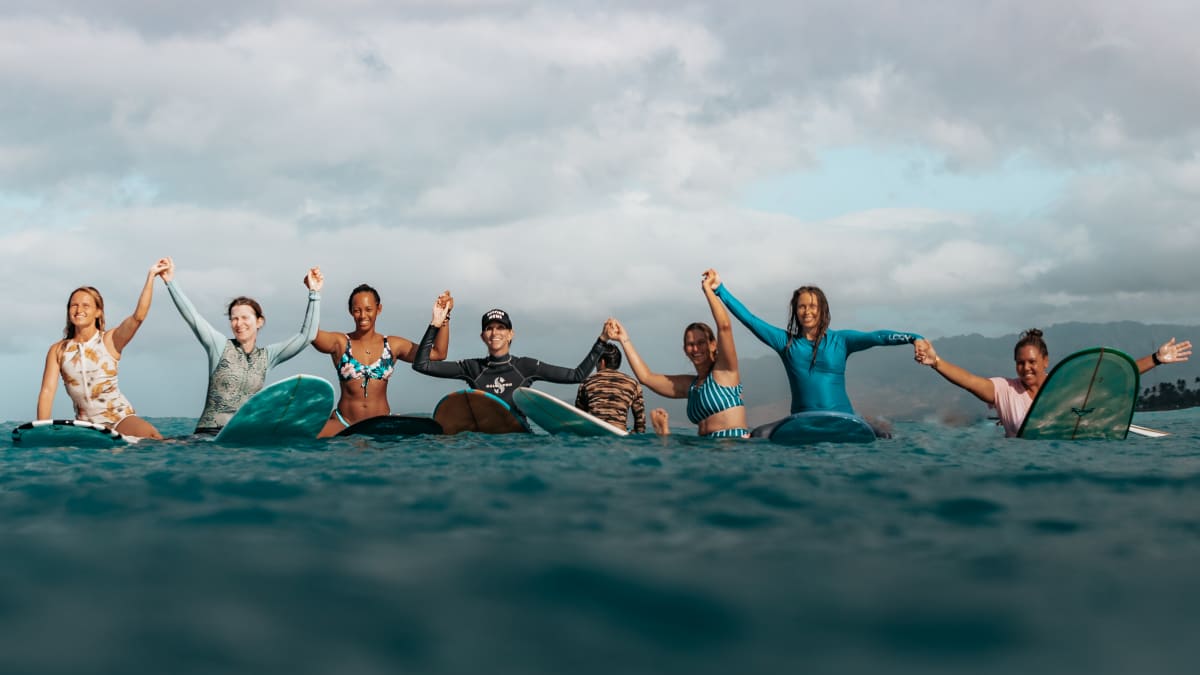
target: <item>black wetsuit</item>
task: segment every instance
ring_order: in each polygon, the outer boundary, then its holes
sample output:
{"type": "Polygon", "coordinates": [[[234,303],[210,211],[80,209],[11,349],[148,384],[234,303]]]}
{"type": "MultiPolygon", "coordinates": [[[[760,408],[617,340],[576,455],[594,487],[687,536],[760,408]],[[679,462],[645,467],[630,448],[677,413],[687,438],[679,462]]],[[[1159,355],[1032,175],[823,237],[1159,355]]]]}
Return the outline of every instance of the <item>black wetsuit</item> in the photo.
{"type": "Polygon", "coordinates": [[[430,325],[421,341],[412,368],[417,371],[434,377],[464,380],[473,388],[485,391],[503,399],[516,411],[513,399],[513,391],[518,387],[528,386],[538,380],[567,384],[582,382],[595,368],[606,344],[603,340],[597,339],[591,350],[576,369],[571,369],[544,363],[536,359],[510,355],[462,360],[454,362],[446,361],[435,362],[430,360],[430,353],[439,328],[430,325]]]}

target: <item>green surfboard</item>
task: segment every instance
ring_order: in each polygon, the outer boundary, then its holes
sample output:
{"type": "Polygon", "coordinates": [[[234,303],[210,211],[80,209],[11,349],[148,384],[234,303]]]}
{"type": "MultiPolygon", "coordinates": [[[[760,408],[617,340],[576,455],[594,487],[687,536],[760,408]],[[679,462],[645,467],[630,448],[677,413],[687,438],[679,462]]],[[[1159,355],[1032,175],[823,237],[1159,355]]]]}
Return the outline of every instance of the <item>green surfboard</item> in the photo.
{"type": "Polygon", "coordinates": [[[329,382],[317,376],[300,374],[290,377],[265,387],[245,402],[218,434],[215,440],[220,443],[242,445],[272,445],[287,441],[315,439],[332,412],[334,405],[335,389],[329,382]]]}
{"type": "Polygon", "coordinates": [[[12,430],[12,441],[15,446],[34,448],[70,447],[74,448],[108,448],[128,445],[136,440],[124,436],[116,431],[100,425],[81,420],[38,420],[23,424],[12,430]]]}
{"type": "Polygon", "coordinates": [[[876,440],[876,435],[870,424],[864,419],[856,415],[833,411],[809,411],[794,414],[777,421],[755,428],[750,435],[755,438],[768,438],[773,442],[786,445],[799,446],[811,445],[822,442],[845,443],[869,443],[876,440]]]}
{"type": "Polygon", "coordinates": [[[1135,361],[1123,352],[1105,347],[1095,347],[1071,354],[1053,368],[1035,399],[1018,433],[1018,437],[1029,439],[1066,440],[1124,439],[1128,434],[1139,390],[1139,372],[1135,361]]]}

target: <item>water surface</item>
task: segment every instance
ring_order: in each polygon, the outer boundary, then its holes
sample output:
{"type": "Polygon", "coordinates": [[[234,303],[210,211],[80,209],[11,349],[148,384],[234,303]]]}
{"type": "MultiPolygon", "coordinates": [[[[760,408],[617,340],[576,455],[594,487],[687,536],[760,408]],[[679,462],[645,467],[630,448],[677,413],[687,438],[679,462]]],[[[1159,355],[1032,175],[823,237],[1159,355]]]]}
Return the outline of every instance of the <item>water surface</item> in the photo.
{"type": "MultiPolygon", "coordinates": [[[[266,449],[227,448],[196,440],[144,443],[119,451],[5,449],[0,470],[0,673],[233,673],[562,672],[1194,673],[1200,585],[1200,412],[1140,414],[1135,422],[1173,432],[1169,438],[1069,443],[1005,440],[996,427],[898,423],[895,438],[865,446],[827,444],[805,449],[691,437],[606,439],[535,436],[422,437],[390,441],[340,440],[266,449]]],[[[165,433],[186,434],[193,419],[153,419],[165,433]]]]}

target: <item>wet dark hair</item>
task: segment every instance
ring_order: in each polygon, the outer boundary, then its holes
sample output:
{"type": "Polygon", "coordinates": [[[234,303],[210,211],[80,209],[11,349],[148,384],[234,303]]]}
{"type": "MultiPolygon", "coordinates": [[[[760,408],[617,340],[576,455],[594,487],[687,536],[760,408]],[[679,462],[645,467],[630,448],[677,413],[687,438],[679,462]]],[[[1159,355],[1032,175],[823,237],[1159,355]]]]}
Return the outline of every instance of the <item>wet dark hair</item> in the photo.
{"type": "Polygon", "coordinates": [[[785,350],[789,348],[794,340],[803,336],[803,331],[797,315],[797,310],[801,294],[808,293],[817,298],[818,308],[817,338],[813,340],[813,353],[810,365],[810,370],[814,367],[817,356],[818,348],[825,337],[831,321],[831,313],[826,296],[820,288],[815,286],[801,286],[794,291],[789,305],[790,309],[787,327],[788,338],[785,350]]]}
{"type": "Polygon", "coordinates": [[[377,290],[368,284],[363,283],[354,288],[351,292],[348,299],[348,310],[352,311],[353,307],[353,298],[358,294],[368,292],[372,294],[377,305],[381,304],[381,298],[377,290]]]}
{"type": "Polygon", "coordinates": [[[622,356],[620,351],[614,343],[610,342],[606,342],[602,349],[600,360],[604,362],[609,369],[617,369],[621,366],[622,360],[622,356]]]}
{"type": "Polygon", "coordinates": [[[72,339],[75,335],[75,328],[70,319],[70,309],[71,299],[77,292],[85,292],[92,296],[99,313],[95,320],[95,327],[101,332],[105,331],[104,310],[104,304],[103,299],[100,293],[95,287],[89,286],[82,286],[75,289],[69,294],[66,309],[66,325],[64,331],[64,339],[72,339]]]}
{"type": "Polygon", "coordinates": [[[232,311],[236,306],[243,305],[250,307],[254,311],[256,318],[265,318],[260,304],[254,299],[244,296],[239,296],[230,302],[227,309],[227,316],[232,319],[232,311]]]}
{"type": "Polygon", "coordinates": [[[1033,346],[1039,351],[1041,355],[1048,358],[1048,348],[1043,338],[1043,332],[1035,328],[1031,328],[1020,334],[1018,341],[1014,348],[1014,361],[1018,360],[1018,355],[1021,349],[1026,346],[1033,346]]]}

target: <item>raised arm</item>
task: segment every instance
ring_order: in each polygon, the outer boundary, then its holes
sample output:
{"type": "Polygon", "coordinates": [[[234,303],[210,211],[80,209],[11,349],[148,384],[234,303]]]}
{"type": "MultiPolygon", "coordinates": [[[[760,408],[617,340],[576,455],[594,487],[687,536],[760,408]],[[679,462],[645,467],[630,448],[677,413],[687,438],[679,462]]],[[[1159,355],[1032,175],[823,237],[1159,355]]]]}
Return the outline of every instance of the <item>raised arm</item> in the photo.
{"type": "Polygon", "coordinates": [[[148,315],[152,301],[154,282],[155,277],[168,269],[168,258],[163,258],[156,262],[149,270],[142,290],[139,296],[134,312],[120,323],[112,332],[111,337],[113,349],[118,357],[125,347],[132,339],[148,315]]]}
{"type": "Polygon", "coordinates": [[[1188,360],[1191,353],[1191,343],[1187,340],[1177,343],[1173,337],[1155,352],[1137,360],[1139,373],[1144,373],[1159,365],[1171,363],[1180,363],[1188,360]]]}
{"type": "Polygon", "coordinates": [[[268,368],[273,367],[299,354],[306,346],[314,341],[319,330],[320,291],[323,286],[323,276],[318,267],[311,267],[304,278],[304,285],[309,289],[306,310],[299,332],[286,340],[266,346],[266,354],[268,361],[268,368]]]}
{"type": "Polygon", "coordinates": [[[175,268],[172,258],[166,258],[167,267],[160,274],[164,281],[172,300],[180,314],[204,348],[208,357],[210,374],[216,368],[224,348],[225,337],[203,318],[198,313],[173,277],[175,268]]]}
{"type": "Polygon", "coordinates": [[[57,388],[60,375],[60,359],[64,341],[59,341],[51,345],[46,357],[42,381],[37,401],[36,414],[36,419],[40,420],[51,419],[53,402],[57,388]]]}
{"type": "MultiPolygon", "coordinates": [[[[448,354],[448,346],[450,334],[449,322],[454,300],[447,289],[436,299],[433,307],[430,325],[439,328],[434,338],[428,358],[432,361],[443,361],[448,354]]],[[[420,346],[404,337],[396,336],[389,336],[388,340],[397,359],[414,364],[420,346]]]]}
{"type": "Polygon", "coordinates": [[[914,333],[885,330],[865,332],[850,330],[839,331],[846,344],[847,353],[852,353],[878,346],[891,346],[907,344],[911,344],[924,339],[921,335],[914,333]]]}
{"type": "Polygon", "coordinates": [[[615,319],[611,319],[613,339],[619,342],[631,369],[642,384],[658,394],[670,398],[686,398],[690,385],[694,378],[687,375],[679,375],[669,376],[651,371],[638,354],[622,324],[615,319]]]}
{"type": "Polygon", "coordinates": [[[714,379],[723,386],[736,386],[740,380],[738,374],[738,361],[730,317],[725,307],[714,292],[721,286],[720,277],[716,270],[710,268],[702,276],[701,285],[710,309],[716,328],[718,346],[714,368],[714,379]]]}
{"type": "Polygon", "coordinates": [[[773,326],[750,312],[717,278],[718,283],[713,292],[736,318],[762,342],[766,344],[778,352],[782,352],[787,346],[788,338],[786,330],[773,326]]]}
{"type": "MultiPolygon", "coordinates": [[[[415,371],[434,377],[452,379],[464,379],[469,381],[473,374],[467,370],[466,362],[460,361],[449,361],[434,362],[430,357],[436,337],[441,330],[441,326],[437,326],[431,323],[427,328],[425,333],[419,344],[412,366],[415,371]]],[[[438,319],[435,309],[435,320],[438,319]]]]}
{"type": "Polygon", "coordinates": [[[542,380],[564,384],[581,383],[595,368],[602,354],[606,341],[614,337],[611,325],[614,320],[610,318],[605,322],[600,335],[593,344],[591,349],[575,369],[570,369],[537,361],[535,366],[529,376],[531,380],[542,380]]]}
{"type": "Polygon", "coordinates": [[[914,343],[915,349],[914,359],[919,363],[930,366],[944,378],[948,381],[966,390],[982,401],[990,405],[995,405],[995,384],[989,379],[978,376],[961,367],[940,358],[929,341],[919,337],[914,343]]]}

